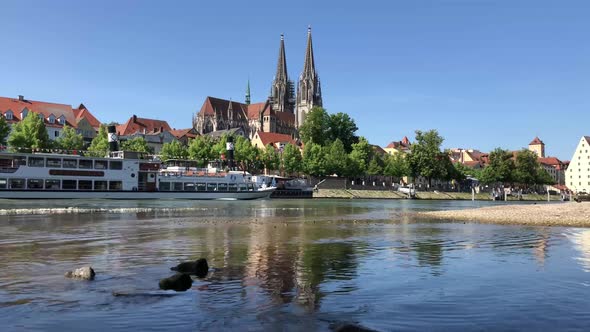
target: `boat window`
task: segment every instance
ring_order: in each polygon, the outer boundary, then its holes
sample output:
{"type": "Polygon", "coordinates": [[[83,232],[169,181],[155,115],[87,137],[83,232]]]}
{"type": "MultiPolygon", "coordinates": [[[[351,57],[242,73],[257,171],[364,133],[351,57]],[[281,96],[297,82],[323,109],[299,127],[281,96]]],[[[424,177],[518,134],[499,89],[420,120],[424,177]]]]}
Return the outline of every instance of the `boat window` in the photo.
{"type": "Polygon", "coordinates": [[[122,161],[110,161],[110,169],[115,170],[122,170],[123,168],[123,166],[122,161]]]}
{"type": "Polygon", "coordinates": [[[66,168],[77,168],[77,160],[75,159],[63,159],[63,167],[66,168]]]}
{"type": "Polygon", "coordinates": [[[227,183],[219,183],[218,186],[218,190],[221,191],[227,191],[228,185],[227,187],[227,183]]]}
{"type": "Polygon", "coordinates": [[[60,190],[60,180],[50,179],[46,180],[45,181],[45,189],[54,190],[60,190]]]}
{"type": "Polygon", "coordinates": [[[107,181],[94,181],[94,190],[107,190],[107,181]]]}
{"type": "Polygon", "coordinates": [[[238,189],[238,191],[248,191],[247,185],[245,184],[239,184],[238,189]]]}
{"type": "Polygon", "coordinates": [[[233,192],[237,191],[237,184],[233,183],[229,183],[231,184],[228,184],[228,189],[229,191],[233,191],[233,192]]]}
{"type": "Polygon", "coordinates": [[[7,187],[7,180],[5,179],[0,179],[0,189],[6,189],[7,187]]]}
{"type": "Polygon", "coordinates": [[[207,191],[216,191],[217,189],[217,184],[215,183],[207,183],[207,191]]]}
{"type": "Polygon", "coordinates": [[[183,189],[183,183],[179,182],[174,182],[173,185],[173,190],[176,191],[182,191],[183,189]]]}
{"type": "Polygon", "coordinates": [[[170,182],[160,182],[159,186],[159,190],[162,191],[170,191],[171,185],[170,187],[170,182]]]}
{"type": "Polygon", "coordinates": [[[90,160],[80,159],[79,162],[79,168],[82,169],[92,169],[93,161],[94,160],[90,160]]]}
{"type": "Polygon", "coordinates": [[[25,180],[23,179],[10,179],[9,182],[10,188],[13,189],[24,189],[25,187],[25,180]]]}
{"type": "Polygon", "coordinates": [[[61,159],[55,158],[47,158],[46,163],[46,167],[61,167],[61,159]]]}
{"type": "Polygon", "coordinates": [[[94,168],[97,169],[107,169],[108,167],[108,161],[104,160],[95,160],[94,164],[94,168]]]}
{"type": "Polygon", "coordinates": [[[254,185],[250,183],[249,185],[248,183],[248,191],[254,191],[254,185]]]}
{"type": "Polygon", "coordinates": [[[43,189],[43,180],[41,179],[28,179],[27,184],[27,188],[30,189],[43,189]]]}
{"type": "Polygon", "coordinates": [[[196,186],[197,191],[205,191],[206,189],[206,184],[204,183],[197,183],[196,186]]]}
{"type": "Polygon", "coordinates": [[[78,181],[74,180],[63,180],[62,183],[62,189],[67,190],[76,190],[77,187],[76,182],[78,181]]]}
{"type": "Polygon", "coordinates": [[[44,167],[45,165],[44,158],[36,157],[29,157],[28,166],[31,167],[44,167]]]}
{"type": "Polygon", "coordinates": [[[78,183],[78,189],[83,190],[92,190],[92,181],[88,180],[79,180],[78,183]]]}
{"type": "Polygon", "coordinates": [[[109,181],[109,190],[113,191],[114,190],[122,190],[122,181],[109,181]]]}
{"type": "Polygon", "coordinates": [[[24,156],[15,156],[14,159],[14,167],[23,166],[27,165],[26,164],[26,157],[24,156]]]}
{"type": "Polygon", "coordinates": [[[184,191],[195,191],[195,184],[193,183],[184,183],[184,191]]]}

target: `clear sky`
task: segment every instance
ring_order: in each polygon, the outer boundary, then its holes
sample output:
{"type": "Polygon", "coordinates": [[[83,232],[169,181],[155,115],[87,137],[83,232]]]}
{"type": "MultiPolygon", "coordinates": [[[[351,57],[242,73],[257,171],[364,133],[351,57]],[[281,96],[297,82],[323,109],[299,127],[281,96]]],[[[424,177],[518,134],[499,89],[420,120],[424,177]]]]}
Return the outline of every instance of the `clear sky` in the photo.
{"type": "Polygon", "coordinates": [[[486,152],[498,146],[510,149],[525,147],[537,134],[545,142],[548,154],[569,160],[581,135],[590,135],[590,1],[491,1],[479,0],[447,1],[154,1],[4,1],[0,1],[0,96],[15,97],[20,94],[29,99],[78,105],[81,101],[103,122],[124,122],[132,115],[165,119],[175,128],[190,128],[192,115],[199,110],[207,95],[243,101],[247,80],[251,82],[253,102],[265,101],[276,67],[280,34],[284,32],[289,75],[295,81],[302,69],[308,24],[312,26],[316,64],[322,83],[324,105],[329,112],[347,112],[356,120],[360,133],[374,144],[385,145],[406,135],[412,139],[414,130],[436,128],[445,138],[444,147],[476,148],[486,152]]]}

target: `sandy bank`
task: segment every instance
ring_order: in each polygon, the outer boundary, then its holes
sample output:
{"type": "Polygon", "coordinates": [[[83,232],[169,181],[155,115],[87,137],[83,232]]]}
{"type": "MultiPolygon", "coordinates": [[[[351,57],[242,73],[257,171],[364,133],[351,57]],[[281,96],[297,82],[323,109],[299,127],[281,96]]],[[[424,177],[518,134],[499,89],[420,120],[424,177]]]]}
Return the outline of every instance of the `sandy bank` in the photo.
{"type": "Polygon", "coordinates": [[[423,218],[453,221],[470,221],[488,223],[531,225],[567,226],[586,227],[590,227],[590,203],[572,203],[550,204],[535,204],[521,205],[515,204],[460,210],[437,211],[421,212],[415,213],[419,218],[423,218]]]}
{"type": "MultiPolygon", "coordinates": [[[[365,199],[405,199],[407,198],[405,194],[399,192],[382,190],[365,190],[343,189],[320,189],[312,195],[315,198],[339,198],[352,199],[356,198],[365,199]]],[[[472,196],[471,193],[458,192],[437,192],[439,191],[427,192],[420,191],[416,193],[416,199],[433,200],[471,200],[472,196]]],[[[524,201],[547,201],[547,195],[527,194],[522,196],[524,201]]],[[[479,193],[475,195],[475,200],[491,200],[491,197],[489,193],[479,193]]],[[[551,201],[559,201],[560,197],[555,195],[551,196],[551,201]]],[[[518,201],[517,197],[508,197],[508,201],[518,201]]]]}

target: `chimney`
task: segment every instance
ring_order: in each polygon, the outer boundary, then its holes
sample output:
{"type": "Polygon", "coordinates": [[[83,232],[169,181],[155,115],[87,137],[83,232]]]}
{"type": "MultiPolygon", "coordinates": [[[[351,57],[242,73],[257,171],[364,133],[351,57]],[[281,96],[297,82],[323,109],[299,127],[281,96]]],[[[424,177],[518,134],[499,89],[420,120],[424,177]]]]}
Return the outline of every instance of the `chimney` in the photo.
{"type": "Polygon", "coordinates": [[[18,97],[19,101],[24,101],[24,96],[23,95],[19,95],[18,97]]]}
{"type": "Polygon", "coordinates": [[[133,118],[132,122],[135,123],[137,122],[137,116],[134,114],[132,118],[133,118]]]}
{"type": "Polygon", "coordinates": [[[107,130],[108,134],[109,150],[112,152],[117,151],[119,150],[118,145],[118,137],[116,133],[116,127],[114,126],[108,126],[107,130]]]}
{"type": "Polygon", "coordinates": [[[163,132],[164,131],[164,127],[162,125],[160,128],[160,132],[163,132]]]}

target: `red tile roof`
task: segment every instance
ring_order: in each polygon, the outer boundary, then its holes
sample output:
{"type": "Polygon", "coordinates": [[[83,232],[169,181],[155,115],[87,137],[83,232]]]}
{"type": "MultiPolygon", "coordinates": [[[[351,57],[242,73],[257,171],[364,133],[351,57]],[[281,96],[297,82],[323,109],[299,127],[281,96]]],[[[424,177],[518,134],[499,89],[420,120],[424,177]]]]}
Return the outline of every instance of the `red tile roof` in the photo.
{"type": "Polygon", "coordinates": [[[67,124],[72,127],[76,128],[78,123],[82,118],[86,118],[91,125],[96,128],[100,127],[100,122],[93,116],[83,104],[80,104],[79,109],[73,109],[71,105],[45,102],[22,99],[9,98],[5,97],[0,97],[0,113],[4,115],[10,109],[13,113],[14,121],[21,121],[21,113],[25,108],[32,112],[43,115],[46,124],[50,125],[47,120],[52,113],[55,117],[56,121],[62,116],[64,116],[67,124]]]}
{"type": "Polygon", "coordinates": [[[163,130],[166,131],[171,131],[171,128],[166,121],[154,119],[140,118],[133,115],[126,123],[122,125],[118,125],[116,129],[119,136],[124,136],[131,135],[137,132],[149,134],[159,132],[163,130]]]}
{"type": "Polygon", "coordinates": [[[407,150],[410,148],[411,144],[407,136],[404,136],[402,140],[400,141],[393,141],[386,146],[386,148],[392,148],[396,149],[407,150]]]}
{"type": "Polygon", "coordinates": [[[544,145],[544,143],[537,137],[536,137],[528,144],[531,145],[544,145]]]}
{"type": "Polygon", "coordinates": [[[263,145],[265,146],[269,144],[280,143],[289,143],[293,145],[297,145],[297,143],[290,135],[284,134],[273,133],[265,132],[258,131],[256,134],[260,139],[263,145]]]}
{"type": "Polygon", "coordinates": [[[258,119],[259,117],[260,112],[264,109],[267,103],[266,102],[262,102],[260,103],[256,103],[248,105],[247,106],[247,115],[249,119],[258,119]]]}
{"type": "Polygon", "coordinates": [[[195,132],[193,128],[190,128],[186,129],[174,129],[170,131],[171,134],[177,138],[181,138],[185,136],[189,138],[193,138],[197,137],[197,134],[193,133],[195,132]]]}

